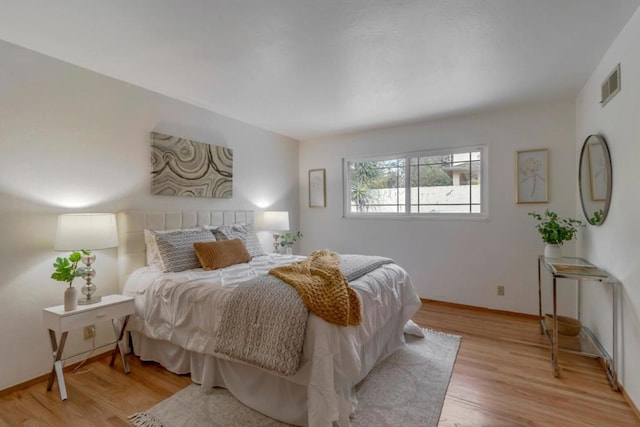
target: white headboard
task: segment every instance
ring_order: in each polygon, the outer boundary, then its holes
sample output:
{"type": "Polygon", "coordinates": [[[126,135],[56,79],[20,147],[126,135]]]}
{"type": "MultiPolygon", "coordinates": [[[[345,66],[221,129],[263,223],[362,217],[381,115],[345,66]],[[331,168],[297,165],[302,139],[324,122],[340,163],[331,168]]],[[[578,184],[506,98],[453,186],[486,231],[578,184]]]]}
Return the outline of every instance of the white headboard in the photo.
{"type": "Polygon", "coordinates": [[[120,244],[118,248],[119,291],[122,292],[127,276],[136,269],[146,265],[146,251],[144,237],[144,229],[156,230],[189,228],[207,225],[218,225],[238,223],[254,224],[254,212],[247,210],[221,211],[207,211],[125,211],[117,213],[118,231],[120,244]]]}

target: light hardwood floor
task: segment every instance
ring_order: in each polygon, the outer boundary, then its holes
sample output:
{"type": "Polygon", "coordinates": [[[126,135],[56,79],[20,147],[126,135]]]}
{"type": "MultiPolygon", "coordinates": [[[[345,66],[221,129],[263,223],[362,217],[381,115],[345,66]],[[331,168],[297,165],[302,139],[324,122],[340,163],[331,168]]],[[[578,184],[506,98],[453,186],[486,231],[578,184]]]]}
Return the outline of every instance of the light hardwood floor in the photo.
{"type": "MultiPolygon", "coordinates": [[[[597,360],[568,354],[561,354],[562,377],[556,379],[551,372],[549,353],[535,319],[531,317],[431,302],[426,302],[413,319],[422,326],[462,336],[462,341],[440,420],[439,427],[504,426],[640,426],[639,421],[620,393],[611,390],[602,367],[597,360]]],[[[0,397],[0,426],[128,426],[127,416],[150,407],[190,384],[190,377],[172,374],[155,364],[142,362],[130,355],[131,373],[125,376],[119,363],[115,370],[108,366],[108,358],[104,357],[80,368],[78,372],[65,374],[69,399],[64,402],[60,401],[56,383],[52,392],[46,392],[44,381],[0,397]]]]}
{"type": "Polygon", "coordinates": [[[465,426],[556,426],[560,427],[583,426],[615,427],[620,426],[640,426],[640,422],[621,394],[612,390],[608,382],[604,369],[597,359],[564,353],[559,356],[562,373],[558,379],[551,372],[550,355],[546,339],[540,334],[538,318],[431,302],[424,305],[413,319],[422,326],[462,336],[461,344],[439,423],[440,427],[465,426]]]}

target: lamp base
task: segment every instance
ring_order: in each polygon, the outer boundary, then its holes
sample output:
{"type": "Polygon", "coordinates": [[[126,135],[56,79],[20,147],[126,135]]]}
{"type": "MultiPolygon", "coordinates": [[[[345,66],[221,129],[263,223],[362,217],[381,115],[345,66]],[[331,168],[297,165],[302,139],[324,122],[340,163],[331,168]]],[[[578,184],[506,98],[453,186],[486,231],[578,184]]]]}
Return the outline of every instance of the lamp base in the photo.
{"type": "Polygon", "coordinates": [[[90,298],[82,298],[77,301],[77,304],[80,305],[88,305],[100,302],[101,300],[101,296],[93,296],[90,298]]]}
{"type": "Polygon", "coordinates": [[[273,232],[274,246],[274,253],[280,253],[279,248],[279,241],[280,233],[278,232],[273,232]]]}

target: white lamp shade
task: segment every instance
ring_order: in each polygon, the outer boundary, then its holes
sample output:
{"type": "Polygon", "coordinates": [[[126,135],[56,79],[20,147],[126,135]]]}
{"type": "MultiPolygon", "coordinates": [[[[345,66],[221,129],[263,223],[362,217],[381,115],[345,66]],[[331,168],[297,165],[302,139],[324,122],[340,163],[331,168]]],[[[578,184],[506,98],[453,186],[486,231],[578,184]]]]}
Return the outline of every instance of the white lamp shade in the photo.
{"type": "Polygon", "coordinates": [[[114,213],[87,213],[85,214],[67,214],[59,215],[54,246],[54,250],[68,250],[72,251],[84,249],[87,250],[93,250],[117,247],[119,244],[117,232],[116,218],[114,213]]]}
{"type": "Polygon", "coordinates": [[[265,230],[272,231],[289,231],[289,216],[287,211],[265,211],[263,214],[261,228],[265,230]]]}

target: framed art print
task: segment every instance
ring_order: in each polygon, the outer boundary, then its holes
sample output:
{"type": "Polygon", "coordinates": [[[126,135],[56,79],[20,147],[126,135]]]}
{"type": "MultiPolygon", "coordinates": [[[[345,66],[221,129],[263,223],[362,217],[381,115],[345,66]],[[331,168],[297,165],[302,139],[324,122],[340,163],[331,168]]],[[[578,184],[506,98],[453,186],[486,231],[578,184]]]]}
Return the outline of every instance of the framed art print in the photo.
{"type": "Polygon", "coordinates": [[[548,149],[537,149],[533,150],[516,151],[516,203],[520,204],[531,203],[548,203],[548,149]]]}
{"type": "Polygon", "coordinates": [[[319,207],[323,208],[326,207],[326,173],[325,169],[310,169],[309,172],[309,207],[319,207]]]}

